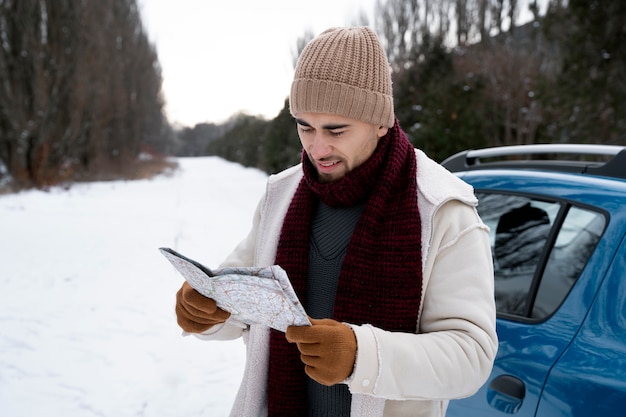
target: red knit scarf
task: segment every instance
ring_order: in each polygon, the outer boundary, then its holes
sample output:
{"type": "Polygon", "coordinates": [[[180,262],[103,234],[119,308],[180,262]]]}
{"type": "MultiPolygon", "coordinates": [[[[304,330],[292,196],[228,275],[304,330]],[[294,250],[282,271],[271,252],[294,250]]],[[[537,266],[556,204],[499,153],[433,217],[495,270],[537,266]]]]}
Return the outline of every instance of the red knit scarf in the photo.
{"type": "MultiPolygon", "coordinates": [[[[388,331],[415,332],[422,285],[421,244],[421,228],[417,202],[416,161],[414,150],[396,121],[394,127],[382,138],[370,159],[340,179],[329,183],[319,183],[314,169],[303,150],[303,177],[292,200],[284,221],[277,250],[276,262],[286,270],[295,290],[303,305],[307,305],[307,275],[311,225],[314,207],[317,199],[332,207],[350,206],[366,201],[366,205],[356,226],[342,265],[337,291],[333,319],[358,325],[368,323],[388,331]]],[[[306,391],[306,377],[296,346],[287,342],[283,333],[271,329],[268,386],[268,408],[270,416],[307,416],[306,391]]]]}

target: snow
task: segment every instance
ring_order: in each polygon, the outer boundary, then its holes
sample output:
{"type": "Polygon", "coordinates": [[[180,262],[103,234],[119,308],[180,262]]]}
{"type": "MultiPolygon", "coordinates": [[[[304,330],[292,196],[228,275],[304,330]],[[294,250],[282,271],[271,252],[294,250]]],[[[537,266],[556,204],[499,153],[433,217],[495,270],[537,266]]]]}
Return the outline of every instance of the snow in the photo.
{"type": "Polygon", "coordinates": [[[75,185],[68,190],[57,188],[47,191],[32,191],[0,196],[0,401],[2,417],[72,416],[159,416],[222,416],[228,414],[243,372],[245,351],[242,341],[202,341],[192,336],[184,338],[176,323],[174,310],[175,294],[183,280],[157,249],[167,245],[214,268],[247,233],[254,209],[265,188],[266,174],[215,157],[179,159],[180,169],[170,176],[163,175],[151,180],[106,182],[75,185]]]}

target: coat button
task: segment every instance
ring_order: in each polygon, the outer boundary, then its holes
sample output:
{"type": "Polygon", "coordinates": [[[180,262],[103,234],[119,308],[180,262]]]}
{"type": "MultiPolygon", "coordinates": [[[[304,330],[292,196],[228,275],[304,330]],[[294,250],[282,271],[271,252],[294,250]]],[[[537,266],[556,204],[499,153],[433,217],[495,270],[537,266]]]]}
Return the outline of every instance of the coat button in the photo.
{"type": "Polygon", "coordinates": [[[370,381],[369,379],[366,379],[362,380],[362,386],[364,387],[368,387],[370,385],[370,381]]]}

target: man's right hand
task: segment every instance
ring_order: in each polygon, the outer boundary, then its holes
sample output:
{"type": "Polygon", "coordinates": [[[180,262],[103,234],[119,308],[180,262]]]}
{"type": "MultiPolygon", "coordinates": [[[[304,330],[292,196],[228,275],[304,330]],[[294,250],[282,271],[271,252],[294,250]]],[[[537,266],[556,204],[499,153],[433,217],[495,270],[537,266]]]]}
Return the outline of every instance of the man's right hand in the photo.
{"type": "Polygon", "coordinates": [[[185,332],[192,333],[201,333],[207,330],[216,324],[225,322],[231,314],[219,308],[214,300],[206,297],[202,295],[195,290],[185,281],[176,295],[176,309],[177,321],[179,325],[185,332]]]}

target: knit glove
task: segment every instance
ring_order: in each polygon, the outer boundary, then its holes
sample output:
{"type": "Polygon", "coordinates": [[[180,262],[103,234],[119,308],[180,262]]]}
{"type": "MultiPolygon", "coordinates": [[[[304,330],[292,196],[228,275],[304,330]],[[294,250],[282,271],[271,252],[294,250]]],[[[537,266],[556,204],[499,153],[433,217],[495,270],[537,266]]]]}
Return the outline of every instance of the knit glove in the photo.
{"type": "Polygon", "coordinates": [[[287,328],[286,337],[289,342],[296,343],[301,355],[301,360],[305,365],[305,372],[313,379],[321,384],[329,386],[339,383],[352,374],[356,356],[357,344],[356,337],[352,329],[346,325],[331,319],[324,319],[320,320],[310,319],[312,326],[291,326],[287,328]]]}
{"type": "Polygon", "coordinates": [[[179,326],[186,332],[191,333],[201,333],[207,330],[216,324],[225,322],[229,318],[230,313],[218,308],[215,301],[202,295],[195,290],[185,281],[176,295],[176,307],[175,309],[179,326]]]}

